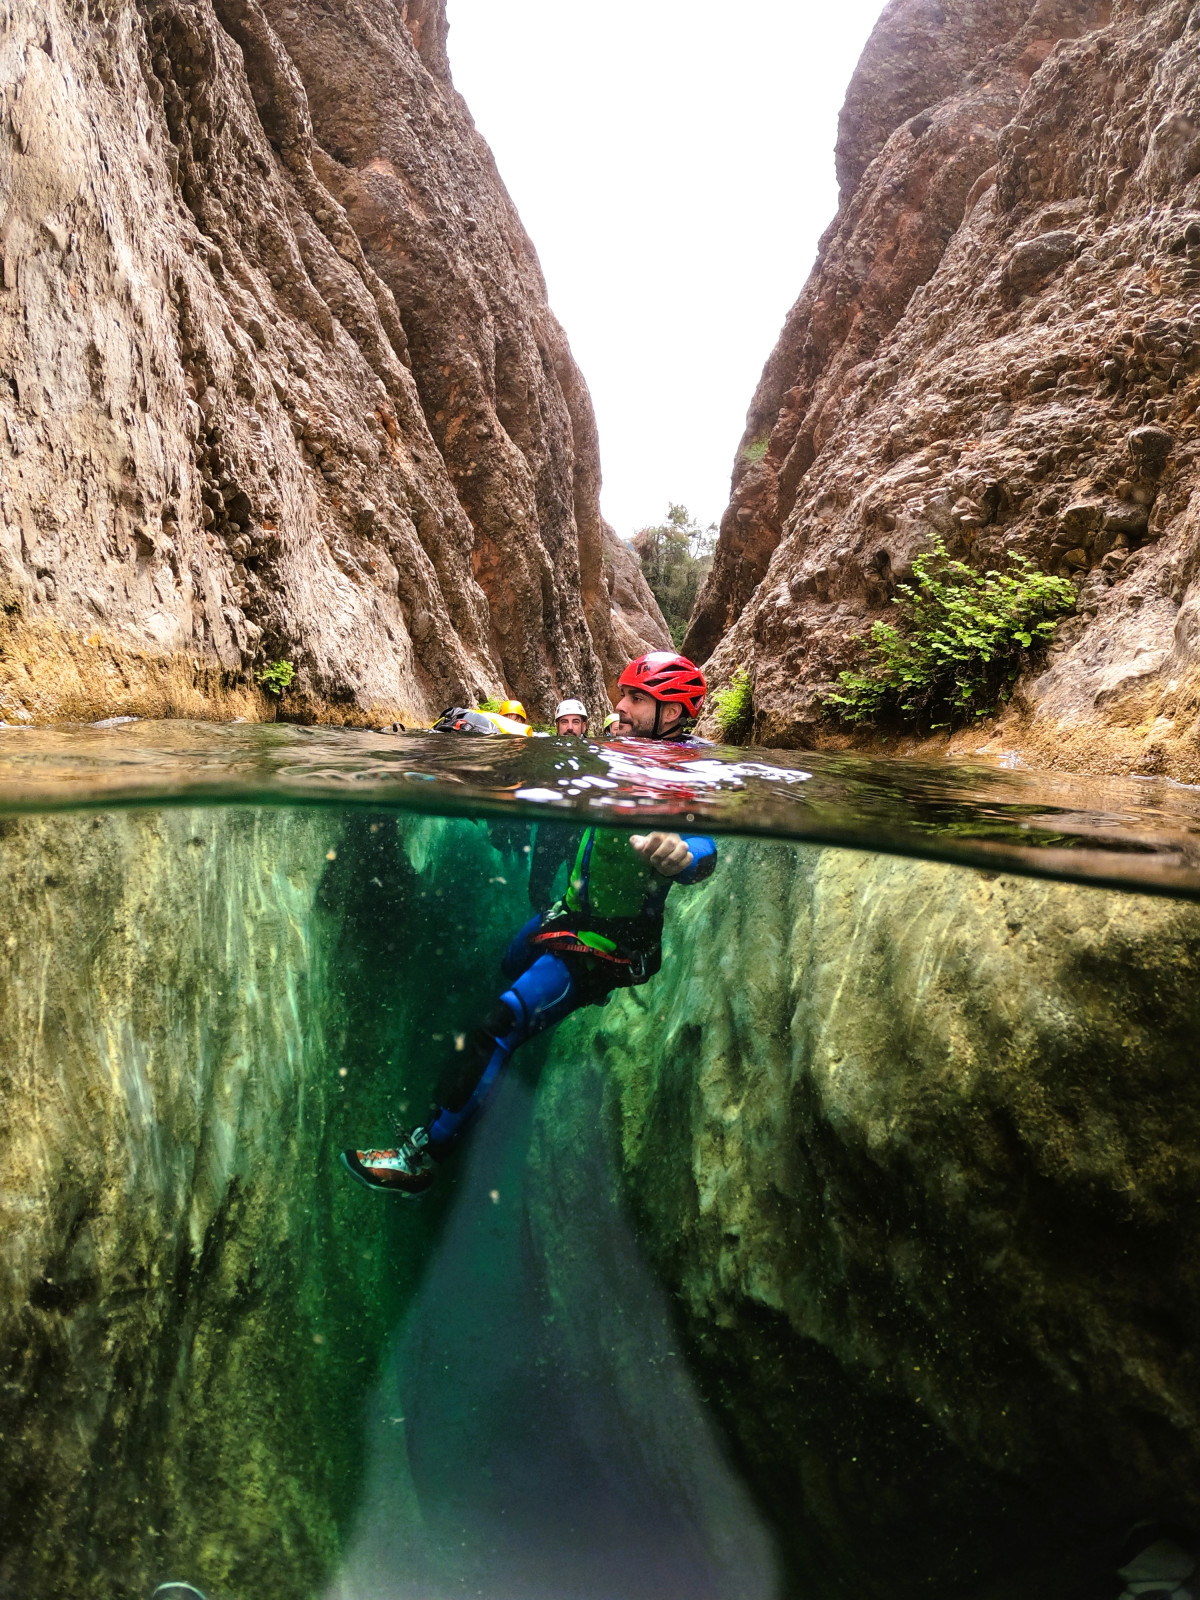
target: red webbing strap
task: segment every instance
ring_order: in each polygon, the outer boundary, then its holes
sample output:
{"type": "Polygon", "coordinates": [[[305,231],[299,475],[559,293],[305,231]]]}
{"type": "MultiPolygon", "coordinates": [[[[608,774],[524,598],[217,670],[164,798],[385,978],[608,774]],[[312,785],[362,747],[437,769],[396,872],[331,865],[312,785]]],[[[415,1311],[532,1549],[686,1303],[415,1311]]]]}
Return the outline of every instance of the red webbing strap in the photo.
{"type": "Polygon", "coordinates": [[[529,942],[536,945],[553,943],[558,951],[565,953],[574,953],[594,957],[616,964],[628,966],[632,964],[629,959],[596,949],[579,941],[571,930],[551,930],[534,934],[529,942]]]}

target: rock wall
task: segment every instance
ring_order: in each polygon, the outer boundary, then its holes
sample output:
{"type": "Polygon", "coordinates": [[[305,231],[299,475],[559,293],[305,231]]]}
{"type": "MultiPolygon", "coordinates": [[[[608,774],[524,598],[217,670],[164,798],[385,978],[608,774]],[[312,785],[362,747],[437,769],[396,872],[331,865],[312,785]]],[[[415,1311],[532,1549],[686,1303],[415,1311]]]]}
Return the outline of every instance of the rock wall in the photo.
{"type": "Polygon", "coordinates": [[[452,701],[508,689],[545,715],[561,691],[600,705],[639,616],[623,619],[606,574],[595,426],[588,393],[548,303],[535,253],[448,73],[444,0],[317,5],[257,0],[54,0],[43,6],[8,0],[0,25],[0,244],[3,256],[0,295],[0,717],[20,721],[115,714],[264,715],[253,672],[284,657],[300,669],[288,714],[354,722],[427,718],[452,701]]]}
{"type": "Polygon", "coordinates": [[[752,897],[700,892],[671,906],[663,971],[646,988],[621,994],[598,1018],[590,1069],[571,1051],[558,1054],[542,1089],[537,1138],[564,1171],[603,1117],[643,1246],[675,1300],[695,1370],[734,1442],[747,1479],[778,1528],[797,1595],[1037,1597],[1100,1591],[1126,1529],[1141,1517],[1200,1516],[1200,1380],[1192,1334],[1200,1285],[1200,1154],[1194,1041],[1200,1018],[1200,913],[1195,906],[834,850],[723,840],[721,878],[755,885],[752,897]]]}
{"type": "Polygon", "coordinates": [[[1183,0],[1017,0],[1013,4],[896,0],[885,9],[849,90],[837,148],[843,200],[752,401],[712,575],[698,602],[687,643],[719,684],[742,662],[755,676],[756,737],[767,744],[824,743],[835,737],[819,717],[819,694],[854,657],[853,640],[887,611],[915,553],[933,537],[980,566],[1017,552],[1078,580],[1078,614],[1060,630],[1061,646],[1023,682],[1016,709],[996,724],[957,737],[956,750],[1023,750],[1039,763],[1200,776],[1200,691],[1196,405],[1200,404],[1200,145],[1195,124],[1197,9],[1183,0]]]}
{"type": "Polygon", "coordinates": [[[40,1600],[68,1593],[118,1600],[184,1574],[210,1594],[252,1594],[275,1600],[321,1592],[353,1535],[365,1477],[363,1412],[392,1332],[437,1237],[439,1202],[399,1214],[347,1180],[336,1163],[341,1145],[387,1139],[398,1115],[423,1107],[442,1055],[426,1000],[432,987],[466,1015],[479,971],[523,913],[524,893],[497,886],[504,862],[476,825],[312,810],[209,808],[0,820],[0,894],[7,979],[0,1000],[0,1594],[40,1600]],[[466,936],[446,950],[448,907],[461,903],[460,872],[489,886],[466,936]]]}

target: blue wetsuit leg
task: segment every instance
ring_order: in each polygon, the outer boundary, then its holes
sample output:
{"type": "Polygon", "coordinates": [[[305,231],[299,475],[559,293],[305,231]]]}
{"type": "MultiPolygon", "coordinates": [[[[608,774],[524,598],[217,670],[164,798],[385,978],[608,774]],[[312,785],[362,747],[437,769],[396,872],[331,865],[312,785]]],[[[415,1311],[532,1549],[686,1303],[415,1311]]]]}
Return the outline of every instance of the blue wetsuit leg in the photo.
{"type": "MultiPolygon", "coordinates": [[[[535,1034],[563,1019],[581,1003],[570,970],[560,958],[545,953],[524,967],[500,999],[513,1020],[509,1030],[496,1038],[495,1047],[474,1092],[457,1113],[442,1106],[430,1127],[430,1153],[439,1159],[484,1101],[511,1053],[535,1034]]],[[[506,976],[511,969],[509,957],[517,956],[511,965],[519,965],[520,954],[515,951],[541,919],[535,917],[514,940],[505,959],[506,976]]],[[[535,951],[525,944],[525,953],[532,955],[535,951]]]]}
{"type": "Polygon", "coordinates": [[[536,913],[521,928],[508,945],[501,967],[504,976],[511,982],[521,975],[537,959],[537,948],[528,942],[541,926],[542,916],[536,913]]]}

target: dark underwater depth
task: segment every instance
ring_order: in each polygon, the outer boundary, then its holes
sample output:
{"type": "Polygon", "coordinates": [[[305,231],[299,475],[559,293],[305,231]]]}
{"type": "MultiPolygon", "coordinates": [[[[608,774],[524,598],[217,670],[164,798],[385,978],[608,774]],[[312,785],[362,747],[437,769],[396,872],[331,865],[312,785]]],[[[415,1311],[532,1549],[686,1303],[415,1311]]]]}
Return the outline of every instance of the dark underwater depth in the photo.
{"type": "Polygon", "coordinates": [[[212,1600],[558,1600],[1116,1597],[1142,1522],[1186,1552],[1200,1527],[1200,1374],[1195,1353],[1200,1262],[1200,917],[1195,793],[1168,783],[1087,785],[1000,769],[936,769],[720,749],[656,764],[619,747],[157,724],[105,730],[4,730],[0,748],[0,1597],[139,1600],[167,1580],[187,1580],[212,1600]],[[501,990],[500,957],[530,912],[530,857],[546,820],[642,832],[653,826],[714,834],[719,862],[709,881],[670,891],[658,974],[576,1014],[515,1052],[470,1133],[418,1202],[366,1192],[339,1165],[343,1146],[386,1145],[427,1114],[439,1074],[501,990]]]}

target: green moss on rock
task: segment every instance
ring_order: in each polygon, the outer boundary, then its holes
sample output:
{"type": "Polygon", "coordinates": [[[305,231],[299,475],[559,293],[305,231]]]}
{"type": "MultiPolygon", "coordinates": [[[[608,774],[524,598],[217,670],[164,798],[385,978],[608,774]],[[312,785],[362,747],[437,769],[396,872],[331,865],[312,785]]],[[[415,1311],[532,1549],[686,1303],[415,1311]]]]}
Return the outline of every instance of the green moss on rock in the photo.
{"type": "MultiPolygon", "coordinates": [[[[676,1299],[696,1370],[760,1499],[782,1533],[796,1593],[937,1596],[1062,1593],[1061,1584],[1103,1569],[1127,1525],[1147,1513],[1200,1515],[1200,1367],[1192,1335],[1200,1298],[1200,1083],[1200,911],[1192,905],[842,851],[731,841],[718,871],[754,893],[701,893],[673,904],[662,975],[602,1012],[592,1054],[624,1194],[651,1260],[676,1299]]],[[[564,1061],[543,1088],[542,1139],[570,1139],[574,1104],[564,1061]]]]}

